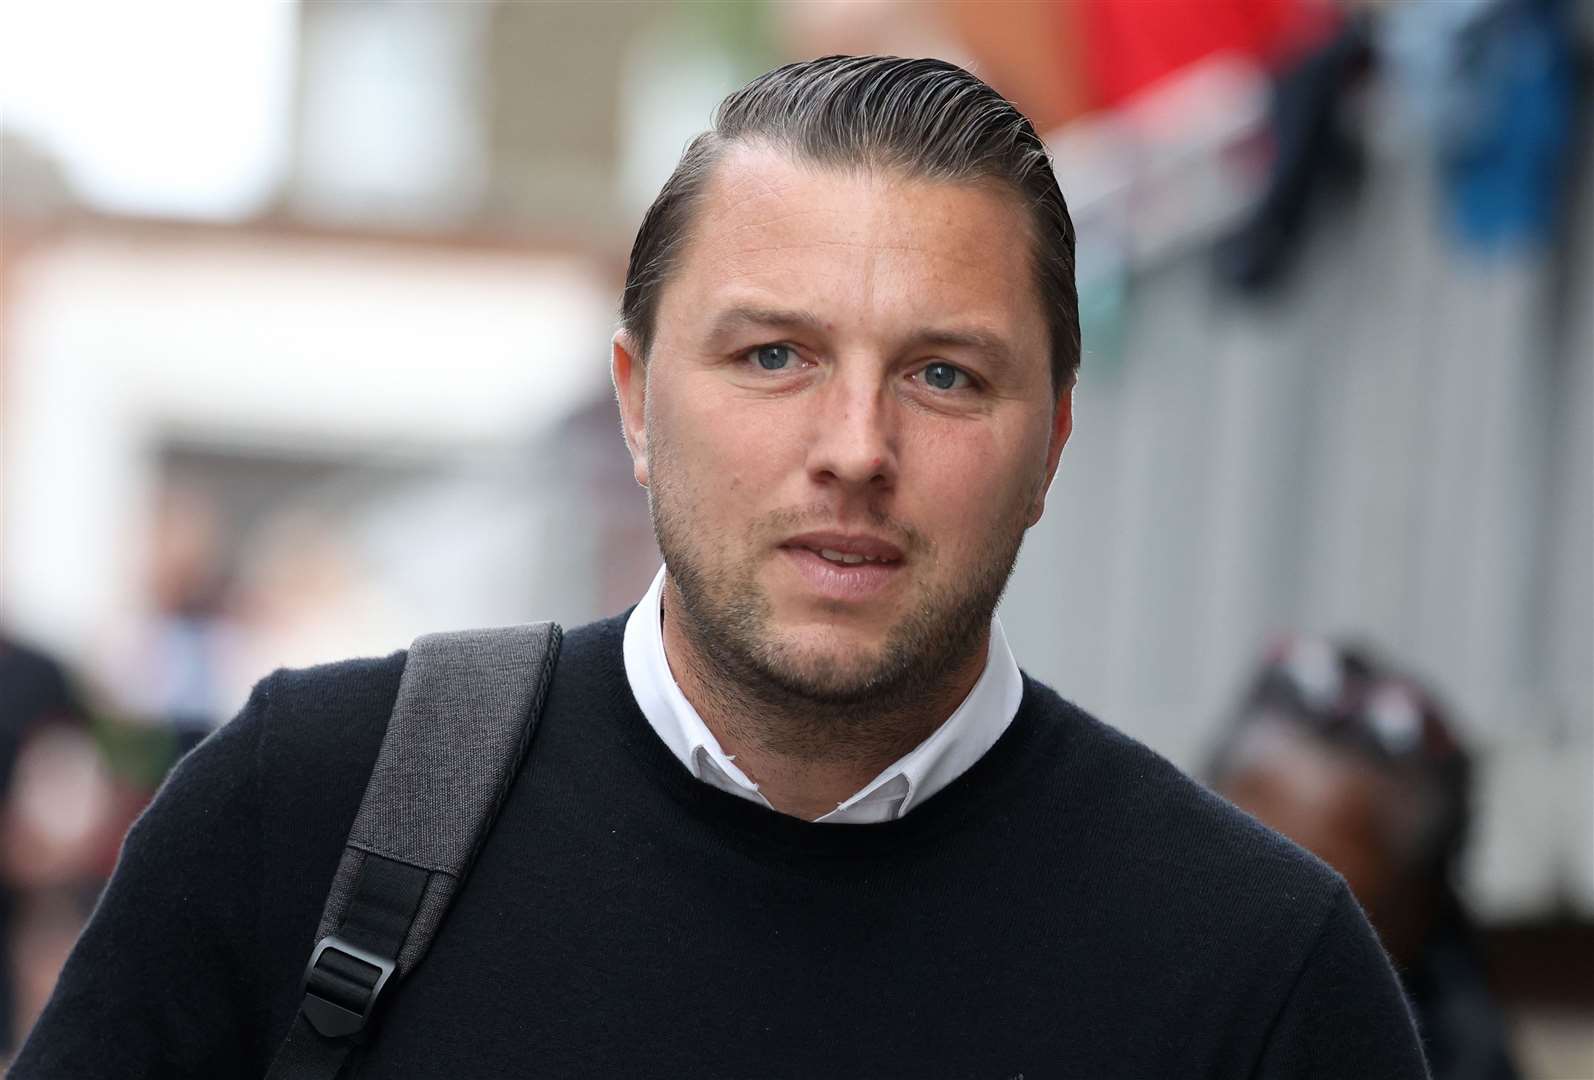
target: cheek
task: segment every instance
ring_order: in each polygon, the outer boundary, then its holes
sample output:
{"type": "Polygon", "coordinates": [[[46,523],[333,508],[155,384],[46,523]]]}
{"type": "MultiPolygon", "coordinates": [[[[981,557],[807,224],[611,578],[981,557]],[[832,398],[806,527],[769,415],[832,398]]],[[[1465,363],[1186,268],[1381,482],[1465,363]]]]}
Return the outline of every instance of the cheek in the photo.
{"type": "Polygon", "coordinates": [[[1028,512],[1044,469],[1044,443],[1036,450],[1033,441],[985,424],[972,422],[926,430],[914,442],[911,455],[904,454],[905,489],[911,488],[923,513],[947,532],[949,541],[955,533],[966,547],[985,547],[992,531],[1009,531],[1028,512]]]}
{"type": "Polygon", "coordinates": [[[729,517],[743,509],[743,504],[770,494],[795,455],[791,421],[776,409],[750,407],[745,400],[728,400],[719,386],[702,385],[656,399],[653,419],[655,440],[661,436],[666,450],[666,466],[678,483],[689,484],[696,507],[708,516],[729,517]]]}

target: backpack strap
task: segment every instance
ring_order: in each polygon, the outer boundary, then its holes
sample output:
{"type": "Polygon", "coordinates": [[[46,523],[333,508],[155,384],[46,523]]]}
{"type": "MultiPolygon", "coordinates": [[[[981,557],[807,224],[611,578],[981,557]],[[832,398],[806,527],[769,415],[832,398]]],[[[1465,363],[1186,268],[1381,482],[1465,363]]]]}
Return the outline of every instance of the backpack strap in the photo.
{"type": "Polygon", "coordinates": [[[266,1080],[333,1080],[362,1035],[377,1001],[424,956],[449,905],[465,879],[523,759],[544,703],[563,635],[558,624],[547,622],[524,626],[421,636],[409,651],[392,715],[327,899],[305,977],[303,1003],[273,1061],[266,1080]]]}

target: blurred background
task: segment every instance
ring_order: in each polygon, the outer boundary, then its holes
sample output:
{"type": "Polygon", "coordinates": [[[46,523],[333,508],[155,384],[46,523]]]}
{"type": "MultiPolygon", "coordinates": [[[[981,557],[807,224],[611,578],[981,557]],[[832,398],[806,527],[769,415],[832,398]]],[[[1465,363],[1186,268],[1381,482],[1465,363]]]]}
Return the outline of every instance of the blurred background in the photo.
{"type": "MultiPolygon", "coordinates": [[[[176,758],[238,709],[252,683],[276,667],[395,650],[422,631],[553,618],[570,625],[622,610],[641,596],[659,558],[620,437],[605,365],[627,253],[642,211],[723,94],[782,61],[837,52],[941,56],[970,67],[1018,103],[1047,135],[1077,225],[1085,352],[1075,423],[1046,519],[1030,534],[1001,613],[1024,668],[1203,778],[1254,706],[1257,673],[1286,669],[1309,691],[1330,641],[1373,650],[1392,668],[1373,683],[1413,687],[1469,761],[1464,828],[1444,866],[1470,924],[1469,947],[1523,1076],[1594,1077],[1594,198],[1589,131],[1594,5],[1541,0],[1338,3],[1327,0],[756,0],[747,3],[9,2],[0,7],[0,226],[0,932],[7,954],[0,1011],[25,1032],[115,857],[120,837],[176,758]]],[[[1374,730],[1386,749],[1415,744],[1411,719],[1329,697],[1314,715],[1374,730]]]]}

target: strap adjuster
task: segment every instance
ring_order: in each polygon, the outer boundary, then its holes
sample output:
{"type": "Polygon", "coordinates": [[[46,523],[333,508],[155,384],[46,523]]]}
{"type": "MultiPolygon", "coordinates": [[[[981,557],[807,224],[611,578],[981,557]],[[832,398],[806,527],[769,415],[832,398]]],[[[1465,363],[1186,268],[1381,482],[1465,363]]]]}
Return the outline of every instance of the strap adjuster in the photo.
{"type": "Polygon", "coordinates": [[[332,934],[322,939],[315,948],[305,974],[302,1010],[313,1027],[322,1035],[329,1038],[347,1037],[363,1030],[382,991],[395,971],[395,961],[373,953],[332,934]]]}

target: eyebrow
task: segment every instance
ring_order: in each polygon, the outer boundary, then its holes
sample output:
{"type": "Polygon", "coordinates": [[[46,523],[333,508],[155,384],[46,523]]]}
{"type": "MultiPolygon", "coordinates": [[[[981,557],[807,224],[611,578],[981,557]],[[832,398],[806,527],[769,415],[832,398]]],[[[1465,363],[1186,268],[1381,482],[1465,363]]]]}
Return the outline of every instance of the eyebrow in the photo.
{"type": "Polygon", "coordinates": [[[718,314],[709,327],[709,340],[716,341],[748,328],[761,327],[775,329],[796,329],[811,333],[823,333],[826,323],[813,312],[748,306],[735,306],[718,314]]]}
{"type": "Polygon", "coordinates": [[[972,329],[940,329],[928,330],[912,336],[911,341],[914,346],[949,347],[967,349],[978,353],[1000,367],[1010,369],[1015,366],[1015,355],[1006,340],[997,335],[982,330],[972,329]]]}
{"type": "MultiPolygon", "coordinates": [[[[725,310],[715,317],[709,328],[709,339],[716,342],[749,328],[765,328],[781,330],[798,330],[812,334],[823,334],[828,328],[825,320],[811,311],[739,305],[725,310]]],[[[1015,354],[1008,342],[1000,336],[977,328],[939,328],[924,330],[910,335],[904,344],[909,348],[940,347],[960,348],[978,352],[1000,366],[1010,368],[1015,365],[1015,354]]]]}

